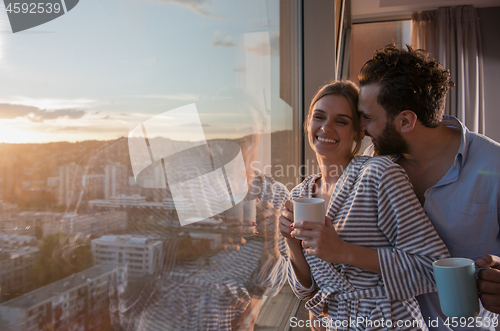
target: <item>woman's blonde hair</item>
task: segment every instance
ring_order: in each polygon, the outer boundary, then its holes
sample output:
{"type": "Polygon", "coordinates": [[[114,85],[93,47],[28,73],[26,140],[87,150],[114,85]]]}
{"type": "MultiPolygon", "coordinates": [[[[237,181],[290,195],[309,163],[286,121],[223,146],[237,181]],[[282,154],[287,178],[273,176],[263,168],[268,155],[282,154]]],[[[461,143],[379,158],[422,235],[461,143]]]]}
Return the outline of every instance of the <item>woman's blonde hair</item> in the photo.
{"type": "Polygon", "coordinates": [[[342,96],[346,98],[351,108],[353,125],[356,132],[355,141],[355,146],[352,152],[352,157],[358,153],[361,146],[362,136],[360,125],[360,115],[357,108],[359,92],[359,88],[352,82],[348,80],[344,80],[342,81],[333,81],[320,87],[318,91],[313,98],[310,105],[307,118],[304,124],[304,131],[307,132],[307,126],[312,115],[314,106],[318,100],[327,95],[335,95],[342,96]]]}

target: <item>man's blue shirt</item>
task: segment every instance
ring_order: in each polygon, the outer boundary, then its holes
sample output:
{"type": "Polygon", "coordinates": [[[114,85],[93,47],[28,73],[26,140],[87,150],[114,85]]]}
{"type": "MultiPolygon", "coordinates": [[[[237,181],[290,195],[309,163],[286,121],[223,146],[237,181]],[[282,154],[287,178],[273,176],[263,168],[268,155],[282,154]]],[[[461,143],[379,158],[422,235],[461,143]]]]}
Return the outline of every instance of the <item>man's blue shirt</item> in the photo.
{"type": "MultiPolygon", "coordinates": [[[[465,257],[476,260],[486,254],[500,255],[499,207],[500,203],[500,144],[482,135],[470,132],[462,123],[452,116],[444,116],[442,124],[450,128],[461,132],[461,144],[453,165],[441,180],[425,192],[425,199],[424,210],[449,250],[452,257],[465,257]]],[[[434,321],[434,325],[429,323],[430,330],[450,330],[445,324],[447,317],[441,313],[437,293],[423,294],[417,297],[424,317],[428,321],[434,321]]],[[[483,309],[475,321],[487,318],[499,317],[483,309]]],[[[484,323],[482,327],[474,327],[475,331],[493,329],[484,323]]],[[[453,328],[454,331],[462,328],[453,328]]]]}
{"type": "MultiPolygon", "coordinates": [[[[453,165],[437,184],[427,190],[424,195],[425,199],[424,209],[439,235],[447,247],[452,257],[464,257],[476,260],[486,254],[500,255],[500,144],[483,135],[471,132],[457,119],[451,116],[443,116],[443,124],[447,127],[461,132],[461,144],[453,165]]],[[[427,326],[432,330],[450,330],[445,324],[446,316],[442,315],[439,304],[437,293],[429,293],[417,297],[425,320],[438,321],[427,326]],[[437,328],[431,327],[437,324],[437,328]]],[[[483,309],[480,314],[481,318],[497,316],[483,309]]],[[[473,330],[486,330],[495,328],[479,327],[474,327],[473,330]]],[[[368,155],[373,152],[368,149],[364,154],[368,155]]],[[[398,156],[394,156],[392,160],[397,161],[398,156]]],[[[452,330],[462,330],[460,327],[452,330]]]]}
{"type": "Polygon", "coordinates": [[[450,116],[444,116],[443,124],[452,129],[461,131],[461,144],[453,165],[441,180],[425,192],[425,200],[424,209],[437,231],[449,250],[452,257],[466,257],[475,260],[486,254],[500,255],[499,219],[500,191],[500,144],[482,135],[471,132],[455,118],[450,116]]]}

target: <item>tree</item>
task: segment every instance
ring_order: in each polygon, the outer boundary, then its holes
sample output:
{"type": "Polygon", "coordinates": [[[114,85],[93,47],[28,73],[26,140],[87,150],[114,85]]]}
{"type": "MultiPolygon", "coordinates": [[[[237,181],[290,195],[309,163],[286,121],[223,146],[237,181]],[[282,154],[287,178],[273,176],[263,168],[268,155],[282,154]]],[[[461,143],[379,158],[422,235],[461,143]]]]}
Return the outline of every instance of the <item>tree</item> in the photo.
{"type": "Polygon", "coordinates": [[[58,234],[46,236],[39,247],[39,254],[32,268],[31,272],[33,283],[36,288],[41,287],[91,267],[93,263],[93,257],[90,247],[90,243],[81,239],[76,236],[67,235],[62,233],[56,233],[58,234]]]}

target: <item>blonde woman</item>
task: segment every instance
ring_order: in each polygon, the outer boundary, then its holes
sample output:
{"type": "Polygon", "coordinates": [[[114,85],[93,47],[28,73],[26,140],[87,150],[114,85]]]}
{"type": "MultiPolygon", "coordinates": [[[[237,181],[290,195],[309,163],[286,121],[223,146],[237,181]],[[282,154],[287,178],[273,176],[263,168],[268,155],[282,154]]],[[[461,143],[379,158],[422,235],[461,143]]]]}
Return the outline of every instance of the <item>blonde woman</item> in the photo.
{"type": "Polygon", "coordinates": [[[292,199],[316,197],[325,199],[327,217],[324,224],[301,221],[293,224],[293,204],[289,200],[281,211],[280,230],[286,240],[290,250],[289,281],[295,293],[300,299],[307,300],[306,307],[309,311],[316,330],[342,330],[389,329],[428,330],[415,297],[422,293],[435,291],[431,262],[448,256],[448,251],[428,219],[414,193],[403,169],[386,157],[355,156],[362,137],[357,109],[358,89],[352,82],[342,81],[324,85],[312,100],[305,128],[309,142],[317,157],[321,172],[308,177],[292,191],[292,199]]]}

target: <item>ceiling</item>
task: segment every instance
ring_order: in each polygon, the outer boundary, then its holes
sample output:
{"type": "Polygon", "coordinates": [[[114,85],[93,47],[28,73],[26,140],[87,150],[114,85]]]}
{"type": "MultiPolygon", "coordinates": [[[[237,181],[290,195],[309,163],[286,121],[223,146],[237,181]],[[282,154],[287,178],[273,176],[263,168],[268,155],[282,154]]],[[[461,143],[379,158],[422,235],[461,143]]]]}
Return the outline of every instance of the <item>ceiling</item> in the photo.
{"type": "Polygon", "coordinates": [[[383,18],[398,18],[404,16],[408,17],[412,13],[424,10],[430,10],[437,9],[444,6],[454,6],[470,4],[478,8],[483,7],[500,7],[500,0],[351,0],[351,9],[353,21],[360,21],[383,18]]]}

